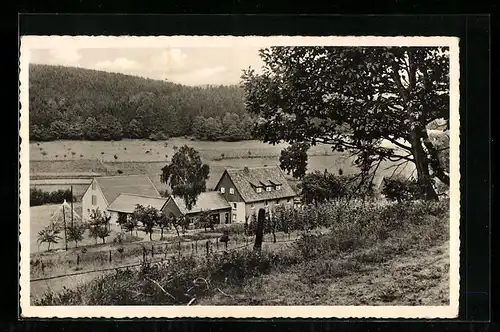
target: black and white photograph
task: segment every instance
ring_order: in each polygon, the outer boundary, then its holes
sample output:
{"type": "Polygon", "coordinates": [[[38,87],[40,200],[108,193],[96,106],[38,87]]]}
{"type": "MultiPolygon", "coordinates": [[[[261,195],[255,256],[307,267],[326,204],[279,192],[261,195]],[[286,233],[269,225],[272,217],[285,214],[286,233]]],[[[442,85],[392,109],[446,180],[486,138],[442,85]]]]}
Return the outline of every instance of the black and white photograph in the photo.
{"type": "Polygon", "coordinates": [[[108,36],[22,36],[20,48],[20,167],[20,280],[21,316],[26,317],[236,317],[321,317],[451,318],[458,316],[460,195],[459,182],[459,62],[458,37],[295,37],[170,36],[158,37],[108,36]]]}

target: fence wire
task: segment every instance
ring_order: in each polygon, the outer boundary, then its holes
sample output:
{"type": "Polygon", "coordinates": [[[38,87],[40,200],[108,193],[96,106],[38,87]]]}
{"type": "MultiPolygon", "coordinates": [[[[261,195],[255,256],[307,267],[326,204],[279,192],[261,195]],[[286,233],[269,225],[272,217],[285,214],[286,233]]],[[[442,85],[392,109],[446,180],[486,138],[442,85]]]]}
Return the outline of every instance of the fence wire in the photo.
{"type": "MultiPolygon", "coordinates": [[[[179,255],[181,255],[180,251],[176,251],[175,253],[171,253],[170,257],[156,260],[142,260],[140,262],[105,268],[83,271],[76,272],[51,276],[34,278],[30,278],[30,282],[33,282],[49,280],[67,277],[89,274],[93,273],[106,272],[110,271],[135,267],[139,267],[145,263],[151,264],[155,264],[165,262],[169,262],[172,257],[179,255]]],[[[211,250],[210,254],[221,252],[229,252],[245,248],[246,247],[255,245],[251,240],[249,242],[236,247],[230,248],[225,249],[223,244],[222,249],[211,250]]],[[[294,242],[300,239],[300,236],[295,238],[286,240],[276,240],[276,242],[272,240],[264,240],[263,243],[288,243],[294,242]]],[[[215,244],[211,241],[207,241],[212,249],[215,244]]],[[[191,255],[194,253],[191,251],[191,255]]]]}

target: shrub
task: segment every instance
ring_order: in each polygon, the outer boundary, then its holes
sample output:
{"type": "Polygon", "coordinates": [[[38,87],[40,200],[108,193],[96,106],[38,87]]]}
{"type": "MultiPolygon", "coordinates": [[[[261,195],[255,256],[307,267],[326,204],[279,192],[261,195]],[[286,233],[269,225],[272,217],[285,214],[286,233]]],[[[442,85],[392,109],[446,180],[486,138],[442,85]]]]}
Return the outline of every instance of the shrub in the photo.
{"type": "Polygon", "coordinates": [[[245,232],[245,226],[244,224],[236,223],[234,224],[230,224],[222,226],[220,229],[222,232],[226,232],[229,234],[244,234],[245,232]]]}
{"type": "Polygon", "coordinates": [[[420,192],[420,188],[418,182],[415,180],[407,180],[400,177],[395,178],[384,178],[385,183],[382,192],[387,198],[391,200],[400,202],[404,201],[415,200],[419,198],[420,192]]]}
{"type": "Polygon", "coordinates": [[[163,132],[159,131],[161,132],[152,133],[152,134],[148,136],[149,140],[153,141],[168,140],[169,137],[163,132]]]}

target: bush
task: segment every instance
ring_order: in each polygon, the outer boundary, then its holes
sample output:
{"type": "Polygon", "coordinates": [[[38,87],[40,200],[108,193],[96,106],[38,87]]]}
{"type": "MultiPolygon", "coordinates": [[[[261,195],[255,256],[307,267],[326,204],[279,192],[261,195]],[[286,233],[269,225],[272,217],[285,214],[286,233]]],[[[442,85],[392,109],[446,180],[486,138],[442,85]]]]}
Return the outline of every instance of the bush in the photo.
{"type": "Polygon", "coordinates": [[[229,234],[244,234],[245,232],[245,225],[240,223],[236,223],[232,224],[224,225],[219,229],[221,232],[226,232],[229,234]]]}
{"type": "Polygon", "coordinates": [[[396,178],[384,178],[385,183],[382,192],[387,198],[391,200],[400,202],[404,201],[415,200],[419,198],[420,192],[420,188],[418,182],[415,180],[407,180],[400,177],[396,178]]]}
{"type": "Polygon", "coordinates": [[[165,133],[161,132],[157,132],[155,133],[151,133],[153,134],[149,135],[148,139],[152,141],[160,141],[167,140],[170,138],[165,133]]]}
{"type": "Polygon", "coordinates": [[[71,190],[59,190],[51,192],[45,192],[40,189],[36,188],[32,188],[30,191],[30,206],[36,206],[46,204],[57,204],[62,203],[65,199],[67,202],[76,201],[75,197],[71,197],[71,190]]]}

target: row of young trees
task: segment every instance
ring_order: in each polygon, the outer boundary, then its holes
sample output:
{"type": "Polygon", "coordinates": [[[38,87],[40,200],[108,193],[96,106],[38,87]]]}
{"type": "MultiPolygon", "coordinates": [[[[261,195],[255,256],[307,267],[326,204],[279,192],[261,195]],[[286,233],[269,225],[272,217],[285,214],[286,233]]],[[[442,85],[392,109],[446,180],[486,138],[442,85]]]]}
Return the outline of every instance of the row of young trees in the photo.
{"type": "Polygon", "coordinates": [[[96,243],[98,239],[101,239],[104,244],[107,237],[111,234],[110,221],[110,215],[98,209],[97,210],[93,210],[88,221],[68,222],[65,229],[63,222],[53,221],[38,233],[37,241],[39,245],[47,243],[48,247],[47,250],[50,250],[51,245],[59,243],[63,239],[68,242],[74,242],[76,247],[78,247],[78,243],[82,242],[87,231],[89,237],[95,239],[96,243]]]}
{"type": "Polygon", "coordinates": [[[196,117],[223,119],[226,112],[240,116],[246,115],[243,90],[238,86],[218,86],[190,87],[163,81],[151,80],[133,76],[70,67],[38,65],[30,65],[30,140],[80,139],[99,140],[115,140],[123,138],[147,139],[153,136],[177,137],[193,134],[193,124],[196,117]]]}
{"type": "MultiPolygon", "coordinates": [[[[130,214],[120,214],[117,221],[120,226],[133,237],[133,230],[137,231],[141,227],[144,232],[148,235],[152,242],[155,229],[160,229],[160,240],[163,240],[165,230],[174,229],[180,239],[180,232],[185,233],[189,225],[194,222],[196,227],[201,228],[214,228],[213,222],[209,215],[208,211],[204,211],[197,216],[195,220],[183,215],[176,217],[171,214],[168,215],[151,206],[136,205],[135,210],[130,214]]],[[[52,222],[38,233],[38,244],[47,243],[49,251],[52,244],[57,244],[63,239],[68,242],[74,242],[76,248],[83,240],[87,231],[88,236],[96,241],[101,240],[103,244],[106,243],[106,239],[111,235],[111,228],[110,224],[111,216],[104,211],[97,210],[93,210],[88,221],[75,222],[66,224],[66,230],[61,222],[52,222]]]]}

